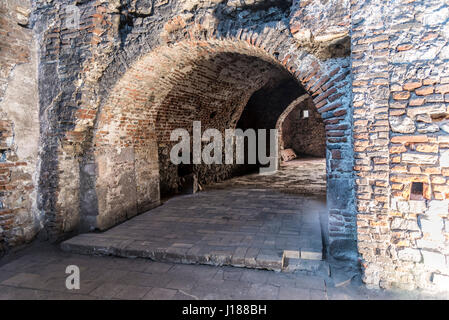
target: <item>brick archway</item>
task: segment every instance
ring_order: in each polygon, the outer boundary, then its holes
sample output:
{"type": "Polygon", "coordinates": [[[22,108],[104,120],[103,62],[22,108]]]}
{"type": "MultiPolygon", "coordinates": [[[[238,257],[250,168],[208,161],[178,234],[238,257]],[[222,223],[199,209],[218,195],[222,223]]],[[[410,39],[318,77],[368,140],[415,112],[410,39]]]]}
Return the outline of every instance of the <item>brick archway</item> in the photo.
{"type": "MultiPolygon", "coordinates": [[[[348,90],[348,71],[344,62],[326,64],[304,52],[295,50],[294,43],[275,41],[281,47],[266,46],[270,39],[258,40],[243,32],[233,39],[186,40],[167,46],[162,46],[141,56],[133,64],[117,58],[116,63],[129,66],[118,81],[112,86],[97,81],[97,90],[85,89],[89,94],[82,98],[91,102],[77,111],[74,130],[67,133],[64,145],[80,146],[68,149],[79,153],[75,161],[66,155],[63,161],[78,165],[80,169],[78,178],[83,186],[79,191],[80,210],[77,216],[72,214],[72,223],[65,224],[71,227],[82,224],[82,229],[107,228],[159,204],[159,192],[156,182],[159,178],[160,165],[156,140],[150,138],[158,135],[158,127],[169,119],[157,110],[164,104],[164,99],[173,89],[171,81],[175,82],[184,76],[194,61],[200,59],[213,59],[220,55],[236,56],[255,61],[288,74],[296,79],[313,99],[314,104],[326,123],[328,149],[327,153],[328,165],[330,215],[329,220],[330,235],[334,239],[355,238],[355,217],[349,216],[348,190],[352,181],[352,155],[348,90]],[[100,92],[101,100],[96,104],[88,99],[92,92],[100,92]],[[123,192],[122,185],[132,185],[134,192],[123,192]],[[341,189],[341,180],[345,180],[346,188],[341,189]],[[113,167],[121,173],[110,171],[113,167]],[[113,117],[124,113],[129,115],[113,117]]],[[[238,97],[240,109],[228,114],[229,123],[237,121],[242,109],[252,93],[264,85],[264,81],[258,84],[262,76],[254,86],[245,88],[246,95],[238,97]]],[[[103,75],[120,67],[112,63],[110,67],[103,75]]],[[[58,210],[67,212],[64,206],[71,203],[66,200],[58,210]]],[[[73,183],[73,174],[69,174],[69,183],[73,183]]],[[[60,181],[67,179],[62,171],[60,181]]]]}
{"type": "MultiPolygon", "coordinates": [[[[1,3],[0,18],[6,27],[1,48],[0,97],[3,133],[0,138],[0,189],[0,251],[26,242],[42,231],[42,238],[57,240],[79,230],[83,215],[88,226],[96,225],[99,210],[96,189],[98,171],[109,166],[98,167],[92,144],[102,112],[134,66],[151,54],[184,44],[188,49],[201,45],[206,52],[228,46],[227,52],[235,52],[239,46],[248,48],[248,57],[259,55],[293,75],[307,91],[320,113],[326,127],[329,222],[329,233],[332,240],[341,240],[352,246],[363,267],[365,283],[386,288],[394,286],[432,288],[448,282],[449,270],[440,268],[448,258],[448,146],[447,129],[448,62],[447,8],[437,1],[425,4],[373,1],[205,1],[156,0],[140,1],[18,1],[6,0],[1,3]],[[406,12],[416,12],[417,23],[412,30],[396,27],[406,12]]],[[[151,170],[146,173],[151,178],[151,170]]]]}

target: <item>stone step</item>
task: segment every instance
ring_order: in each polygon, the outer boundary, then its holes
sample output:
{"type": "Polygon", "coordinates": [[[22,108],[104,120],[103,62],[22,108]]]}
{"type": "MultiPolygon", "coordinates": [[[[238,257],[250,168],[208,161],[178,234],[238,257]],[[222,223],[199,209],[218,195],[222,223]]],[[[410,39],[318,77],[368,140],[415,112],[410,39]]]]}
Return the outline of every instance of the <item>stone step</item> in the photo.
{"type": "Polygon", "coordinates": [[[251,248],[247,250],[243,254],[236,251],[232,253],[209,250],[210,251],[199,248],[195,249],[181,246],[161,247],[154,246],[147,242],[106,238],[102,239],[98,234],[84,234],[63,242],[61,245],[63,251],[80,254],[102,256],[116,256],[126,258],[141,258],[150,259],[154,261],[165,262],[189,264],[201,264],[219,266],[230,266],[269,270],[286,272],[305,271],[315,272],[324,270],[328,268],[326,262],[322,260],[322,253],[314,249],[288,250],[281,251],[264,249],[255,251],[251,254],[251,248]]]}
{"type": "Polygon", "coordinates": [[[329,275],[329,267],[327,262],[323,261],[322,247],[319,246],[318,248],[304,248],[296,251],[294,250],[285,250],[283,256],[283,272],[287,272],[304,271],[314,272],[328,270],[324,272],[329,275]]]}
{"type": "Polygon", "coordinates": [[[212,190],[208,192],[174,198],[159,207],[104,232],[79,235],[60,244],[63,250],[75,253],[95,255],[109,255],[130,258],[144,258],[162,262],[224,266],[223,265],[290,272],[298,270],[313,271],[322,268],[323,248],[319,214],[320,210],[325,210],[322,201],[314,198],[290,196],[265,189],[259,189],[253,185],[251,189],[212,190]],[[304,206],[297,205],[300,201],[304,206]]]}
{"type": "Polygon", "coordinates": [[[284,250],[283,257],[284,264],[287,259],[292,259],[313,260],[322,260],[323,258],[322,248],[311,248],[308,247],[297,250],[284,250]]]}
{"type": "Polygon", "coordinates": [[[330,275],[330,268],[328,262],[321,260],[294,259],[290,258],[285,258],[282,271],[287,273],[291,273],[299,271],[305,271],[310,272],[316,274],[321,274],[327,277],[330,275]]]}
{"type": "Polygon", "coordinates": [[[281,272],[283,268],[283,258],[282,251],[270,250],[255,250],[253,254],[250,247],[245,255],[236,254],[232,252],[223,252],[211,250],[192,250],[192,248],[174,247],[156,247],[141,241],[117,240],[105,239],[102,241],[96,236],[94,240],[87,234],[70,239],[60,244],[63,251],[80,254],[103,256],[115,256],[127,258],[141,258],[150,259],[154,261],[165,262],[191,264],[202,264],[218,266],[230,266],[270,270],[281,272]]]}

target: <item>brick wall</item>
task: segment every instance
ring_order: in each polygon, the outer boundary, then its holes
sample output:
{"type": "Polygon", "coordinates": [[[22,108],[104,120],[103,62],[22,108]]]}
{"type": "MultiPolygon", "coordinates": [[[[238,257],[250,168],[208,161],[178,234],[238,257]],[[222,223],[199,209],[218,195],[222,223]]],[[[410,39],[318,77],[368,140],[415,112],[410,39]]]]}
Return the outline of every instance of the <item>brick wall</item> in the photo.
{"type": "Polygon", "coordinates": [[[447,31],[444,26],[449,17],[448,5],[437,1],[390,1],[379,3],[358,2],[353,4],[353,17],[354,131],[356,158],[358,206],[358,228],[359,250],[364,260],[365,281],[373,286],[429,289],[444,288],[448,275],[446,220],[448,216],[446,162],[448,132],[445,126],[447,115],[446,93],[447,73],[447,31]]]}
{"type": "Polygon", "coordinates": [[[36,171],[38,154],[38,145],[39,125],[37,119],[38,110],[37,95],[37,89],[36,52],[34,44],[32,31],[29,25],[31,6],[29,1],[21,1],[7,0],[0,3],[0,145],[0,255],[10,247],[19,245],[32,239],[40,227],[38,219],[39,214],[36,208],[36,171]]]}
{"type": "MultiPolygon", "coordinates": [[[[114,164],[114,170],[110,172],[114,178],[108,175],[104,176],[105,185],[97,182],[97,193],[102,195],[100,202],[111,197],[104,194],[116,194],[114,201],[103,205],[100,215],[107,216],[117,216],[115,209],[120,202],[120,212],[125,213],[130,210],[134,215],[144,209],[135,204],[136,199],[129,195],[145,182],[152,192],[142,195],[148,203],[158,204],[160,187],[162,194],[180,189],[181,182],[177,167],[171,163],[169,157],[171,148],[176,143],[170,141],[170,135],[173,129],[186,128],[191,134],[193,121],[201,121],[203,131],[209,128],[216,128],[224,134],[225,129],[236,127],[238,120],[253,93],[271,82],[275,83],[289,76],[269,56],[245,43],[204,43],[200,46],[184,44],[158,51],[134,65],[132,69],[116,86],[122,90],[115,91],[102,111],[95,138],[95,156],[102,161],[114,161],[119,155],[112,156],[111,146],[120,149],[119,154],[130,152],[126,164],[114,164]],[[142,181],[137,185],[130,183],[129,194],[119,183],[122,176],[140,175],[133,164],[137,158],[137,151],[148,147],[157,148],[158,152],[151,155],[149,164],[153,169],[153,179],[142,181]],[[147,68],[147,64],[158,67],[147,68]],[[116,188],[120,188],[119,195],[116,188]],[[106,159],[102,156],[108,155],[106,159]],[[148,123],[148,127],[143,126],[148,123]]],[[[193,170],[198,176],[200,183],[208,183],[230,177],[234,170],[233,166],[210,165],[196,165],[193,170]]],[[[269,117],[260,109],[255,116],[263,118],[269,117]]],[[[106,225],[117,223],[114,220],[106,225]]],[[[148,167],[141,167],[144,172],[148,167]]],[[[98,168],[103,166],[98,162],[98,168]]]]}
{"type": "Polygon", "coordinates": [[[445,288],[449,280],[449,242],[447,224],[449,213],[449,187],[447,180],[449,131],[446,125],[449,114],[447,94],[449,90],[449,70],[446,63],[449,58],[449,35],[447,25],[449,14],[448,4],[437,1],[414,1],[400,6],[392,3],[392,24],[390,34],[390,105],[389,114],[391,130],[390,155],[390,182],[391,191],[390,222],[392,247],[395,247],[397,254],[391,256],[402,267],[402,272],[394,275],[390,281],[383,280],[386,286],[399,284],[408,287],[418,287],[426,289],[445,288]],[[414,18],[407,13],[411,8],[417,12],[414,18]],[[403,21],[400,26],[396,21],[403,21]]]}
{"type": "MultiPolygon", "coordinates": [[[[322,120],[324,130],[319,131],[320,141],[324,141],[327,162],[330,250],[334,255],[354,259],[359,255],[364,271],[364,281],[371,286],[434,289],[448,282],[448,208],[449,132],[448,113],[449,91],[448,4],[433,0],[377,1],[212,1],[132,1],[127,6],[101,0],[78,2],[80,26],[70,25],[69,0],[28,2],[8,0],[0,4],[0,106],[0,243],[3,248],[31,239],[40,228],[52,240],[70,233],[108,227],[159,204],[160,191],[178,189],[180,182],[177,170],[167,160],[170,143],[166,137],[175,126],[190,129],[193,120],[202,120],[204,127],[234,127],[253,93],[267,91],[288,78],[295,80],[301,89],[291,99],[306,93],[313,118],[322,120]],[[34,44],[40,49],[37,56],[34,44]]],[[[230,167],[199,167],[195,169],[203,182],[229,177],[230,167]]],[[[280,112],[265,111],[269,116],[278,117],[280,112]]],[[[298,108],[290,117],[297,119],[298,108]]]]}
{"type": "MultiPolygon", "coordinates": [[[[282,137],[280,149],[286,149],[291,148],[295,151],[297,155],[302,156],[326,157],[326,133],[324,124],[322,119],[311,99],[308,99],[294,105],[294,106],[286,116],[284,121],[279,124],[282,137]]],[[[339,150],[333,151],[334,156],[338,156],[339,150]]],[[[343,128],[349,128],[348,126],[343,128]]]]}
{"type": "MultiPolygon", "coordinates": [[[[41,52],[39,63],[41,146],[39,177],[39,208],[46,216],[42,219],[37,211],[23,210],[42,221],[50,237],[57,237],[79,229],[110,226],[156,205],[159,199],[159,177],[167,189],[176,188],[178,177],[165,159],[170,148],[167,138],[168,131],[175,127],[190,127],[192,120],[201,119],[208,126],[223,128],[234,125],[251,94],[282,74],[291,74],[311,97],[325,127],[328,180],[329,228],[331,240],[341,246],[351,248],[356,237],[356,219],[358,224],[359,251],[363,256],[367,283],[380,283],[377,270],[398,264],[390,252],[407,243],[413,250],[418,245],[391,229],[390,197],[404,199],[416,174],[430,200],[444,201],[447,195],[444,162],[447,143],[444,139],[446,88],[443,62],[430,72],[417,71],[414,77],[404,61],[422,71],[423,62],[412,60],[410,53],[422,29],[414,33],[394,25],[395,15],[407,26],[403,8],[391,3],[387,4],[358,2],[351,5],[351,16],[348,1],[322,3],[317,1],[276,2],[269,6],[263,1],[243,5],[239,2],[210,1],[149,1],[124,7],[103,1],[80,2],[80,28],[68,26],[67,1],[52,3],[37,0],[34,6],[35,22],[33,26],[41,52]],[[352,60],[348,56],[349,26],[352,25],[352,60]],[[428,106],[432,111],[415,111],[428,106]],[[357,199],[357,220],[353,200],[357,199]],[[419,173],[415,161],[423,172],[419,173]]],[[[427,19],[420,46],[429,46],[427,51],[445,59],[444,38],[438,24],[427,19]]],[[[5,116],[2,133],[5,141],[11,141],[18,123],[5,116]]],[[[198,169],[201,176],[227,177],[226,172],[216,168],[198,169]]],[[[415,1],[404,5],[425,12],[423,3],[415,1]]],[[[9,193],[12,198],[33,193],[22,190],[9,193]]],[[[18,232],[35,223],[25,219],[18,232]]],[[[2,173],[2,181],[9,181],[10,168],[2,173]]],[[[13,23],[18,39],[23,28],[13,23]]],[[[8,145],[7,154],[13,154],[14,146],[8,145]]],[[[10,159],[7,163],[24,164],[10,159]]],[[[25,59],[22,54],[14,59],[25,59]]],[[[33,189],[28,182],[24,187],[33,189]]]]}
{"type": "MultiPolygon", "coordinates": [[[[347,195],[351,193],[352,153],[350,130],[343,125],[350,122],[349,102],[349,61],[347,57],[329,57],[321,61],[305,47],[298,49],[299,40],[291,37],[285,18],[291,16],[287,6],[275,4],[268,12],[263,1],[253,6],[229,5],[205,2],[193,7],[191,2],[181,4],[184,11],[180,14],[175,2],[155,4],[152,9],[115,7],[101,2],[87,2],[80,5],[82,27],[78,32],[61,29],[48,29],[42,38],[49,46],[42,59],[48,61],[42,73],[45,88],[41,105],[51,116],[45,123],[46,130],[44,146],[45,154],[40,177],[52,177],[41,180],[42,204],[48,220],[47,227],[50,234],[63,234],[84,226],[88,229],[101,225],[109,226],[158,204],[160,190],[157,183],[160,171],[164,186],[172,187],[178,184],[174,169],[163,160],[169,148],[162,137],[173,125],[185,126],[187,119],[191,127],[194,111],[182,119],[170,107],[177,104],[179,110],[189,110],[195,101],[193,94],[203,97],[202,114],[195,114],[213,125],[210,118],[214,103],[226,104],[222,113],[215,116],[221,127],[238,119],[236,110],[228,110],[230,105],[242,108],[252,92],[265,84],[274,65],[295,77],[313,98],[329,130],[327,138],[331,203],[332,209],[331,234],[334,239],[355,239],[355,219],[352,200],[347,195]],[[222,69],[228,58],[244,54],[249,58],[228,63],[227,71],[219,76],[239,83],[249,69],[254,86],[248,89],[248,80],[241,88],[209,81],[202,73],[222,69]],[[218,88],[213,100],[190,83],[200,80],[211,89],[218,88]],[[225,57],[225,63],[217,61],[199,62],[201,57],[225,57]],[[74,81],[66,74],[76,74],[77,70],[83,70],[80,79],[74,81]],[[63,65],[53,72],[53,61],[61,61],[63,65]],[[171,47],[181,48],[170,57],[171,47]],[[109,212],[103,222],[100,212],[109,212]],[[102,171],[116,163],[114,170],[102,171]],[[61,134],[63,139],[47,139],[61,134]],[[59,83],[51,88],[45,84],[59,83]],[[130,186],[127,190],[121,189],[125,184],[130,186]],[[169,72],[177,64],[179,69],[169,72]],[[151,119],[156,119],[155,125],[151,125],[151,119]],[[60,44],[54,42],[62,37],[60,44]]],[[[209,168],[198,173],[204,177],[218,179],[226,177],[226,169],[209,168]]],[[[56,15],[53,8],[42,5],[42,15],[54,20],[56,15]]],[[[63,28],[65,16],[58,13],[56,19],[63,28]]]]}

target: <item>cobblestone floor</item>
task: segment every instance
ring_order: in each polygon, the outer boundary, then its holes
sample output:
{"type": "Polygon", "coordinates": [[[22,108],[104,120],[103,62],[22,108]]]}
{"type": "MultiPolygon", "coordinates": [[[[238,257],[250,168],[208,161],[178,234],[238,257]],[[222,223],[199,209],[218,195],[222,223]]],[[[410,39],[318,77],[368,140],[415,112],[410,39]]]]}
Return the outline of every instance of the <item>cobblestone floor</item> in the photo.
{"type": "MultiPolygon", "coordinates": [[[[435,299],[448,299],[446,295],[433,296],[418,292],[368,290],[362,283],[357,268],[342,262],[326,261],[327,268],[310,271],[279,272],[249,268],[155,262],[149,259],[90,256],[64,252],[57,246],[36,242],[28,248],[0,259],[0,299],[186,299],[247,299],[251,300],[274,299],[435,299]],[[69,291],[65,286],[66,276],[65,271],[68,265],[77,265],[81,271],[81,289],[76,291],[69,291]]],[[[275,176],[246,176],[208,187],[205,193],[193,196],[204,200],[201,204],[207,207],[206,211],[199,211],[195,217],[189,215],[175,216],[178,223],[171,224],[170,237],[163,239],[171,243],[170,247],[180,241],[176,237],[177,232],[185,235],[183,228],[190,230],[189,242],[208,240],[210,245],[218,249],[236,244],[236,249],[249,242],[251,248],[286,249],[291,245],[299,250],[301,238],[301,218],[308,209],[323,209],[322,196],[309,196],[325,189],[324,173],[325,165],[323,160],[310,159],[305,162],[291,162],[275,176]],[[203,234],[199,228],[188,229],[196,222],[211,229],[203,234]],[[234,238],[226,236],[225,230],[231,232],[234,238]],[[219,206],[210,200],[221,201],[219,206]],[[223,206],[229,209],[216,211],[223,206]],[[253,203],[248,209],[244,204],[253,203]],[[293,208],[304,208],[296,212],[293,208]],[[224,193],[229,195],[220,200],[224,193]]],[[[163,229],[166,223],[170,223],[174,210],[169,210],[165,218],[153,220],[154,225],[146,225],[146,215],[140,216],[124,224],[125,228],[113,228],[110,233],[115,237],[126,237],[117,249],[122,250],[135,240],[126,239],[131,232],[147,242],[153,229],[163,229]]],[[[191,213],[195,213],[195,206],[202,206],[196,202],[183,207],[191,213]]],[[[183,205],[184,197],[172,198],[174,204],[183,205]]]]}
{"type": "Polygon", "coordinates": [[[165,300],[178,299],[182,300],[211,299],[223,300],[244,299],[252,300],[275,299],[295,300],[302,299],[326,300],[371,299],[447,299],[447,296],[430,296],[415,292],[387,292],[365,288],[358,277],[337,288],[332,279],[323,275],[315,275],[305,272],[285,273],[263,270],[229,267],[221,267],[201,265],[192,265],[154,262],[147,259],[129,259],[113,257],[101,257],[81,255],[63,252],[58,247],[36,243],[33,246],[15,254],[11,254],[0,261],[0,299],[50,299],[61,300],[84,299],[134,299],[165,300]],[[65,270],[68,265],[76,265],[81,269],[81,290],[70,291],[65,288],[66,275],[65,270]]]}
{"type": "Polygon", "coordinates": [[[235,178],[213,185],[213,188],[228,188],[231,186],[258,188],[267,188],[286,193],[313,195],[326,195],[326,159],[316,158],[301,158],[282,163],[279,171],[273,175],[265,175],[253,174],[235,178]]]}

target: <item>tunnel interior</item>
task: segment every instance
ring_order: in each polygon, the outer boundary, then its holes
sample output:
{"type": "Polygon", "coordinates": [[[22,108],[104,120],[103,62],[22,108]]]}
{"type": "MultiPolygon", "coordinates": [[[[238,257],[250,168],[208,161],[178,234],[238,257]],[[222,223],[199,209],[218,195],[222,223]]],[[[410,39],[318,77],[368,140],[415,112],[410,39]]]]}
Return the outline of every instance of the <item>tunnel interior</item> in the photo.
{"type": "Polygon", "coordinates": [[[326,158],[326,135],[325,126],[322,118],[311,99],[307,99],[294,106],[280,125],[279,129],[282,133],[282,139],[280,142],[280,148],[284,150],[288,149],[292,149],[298,157],[307,157],[326,158]]]}
{"type": "MultiPolygon", "coordinates": [[[[201,121],[201,128],[203,132],[210,128],[218,129],[223,135],[226,129],[241,129],[245,131],[249,129],[275,129],[278,117],[292,101],[306,92],[299,83],[286,71],[278,66],[268,64],[254,57],[231,53],[217,55],[211,58],[197,61],[188,74],[179,79],[161,103],[156,122],[156,134],[158,141],[158,153],[160,173],[160,186],[161,198],[169,197],[176,194],[191,191],[192,175],[199,185],[206,185],[255,171],[260,167],[260,163],[239,165],[239,164],[225,165],[185,164],[175,165],[169,160],[170,151],[175,142],[169,141],[170,131],[176,128],[185,128],[191,133],[193,121],[201,121]]],[[[248,140],[245,140],[245,154],[248,150],[248,140]]],[[[267,154],[269,149],[269,137],[267,132],[267,154]]],[[[208,143],[203,142],[203,147],[208,143]]],[[[249,160],[246,153],[245,159],[249,160]]]]}
{"type": "MultiPolygon", "coordinates": [[[[97,170],[93,186],[86,185],[83,192],[86,197],[86,203],[97,200],[98,205],[97,212],[88,212],[96,221],[97,229],[104,229],[151,209],[160,204],[161,199],[185,192],[190,193],[208,185],[252,172],[261,164],[250,165],[232,164],[200,163],[174,164],[170,157],[174,146],[179,142],[172,139],[172,131],[183,128],[192,138],[194,122],[200,122],[202,134],[208,129],[216,129],[224,138],[226,129],[276,129],[280,115],[299,97],[305,94],[305,90],[290,72],[264,51],[243,44],[239,48],[233,43],[216,45],[203,43],[196,46],[182,45],[165,48],[142,58],[128,70],[112,91],[98,118],[93,140],[93,156],[97,170]]],[[[201,141],[202,151],[212,141],[201,141]]],[[[266,150],[271,150],[267,133],[266,150]]],[[[224,159],[224,148],[217,155],[224,159]]],[[[188,144],[193,145],[194,138],[188,144]]],[[[216,156],[215,150],[210,154],[216,156]]],[[[249,150],[246,143],[245,151],[249,150]]]]}

